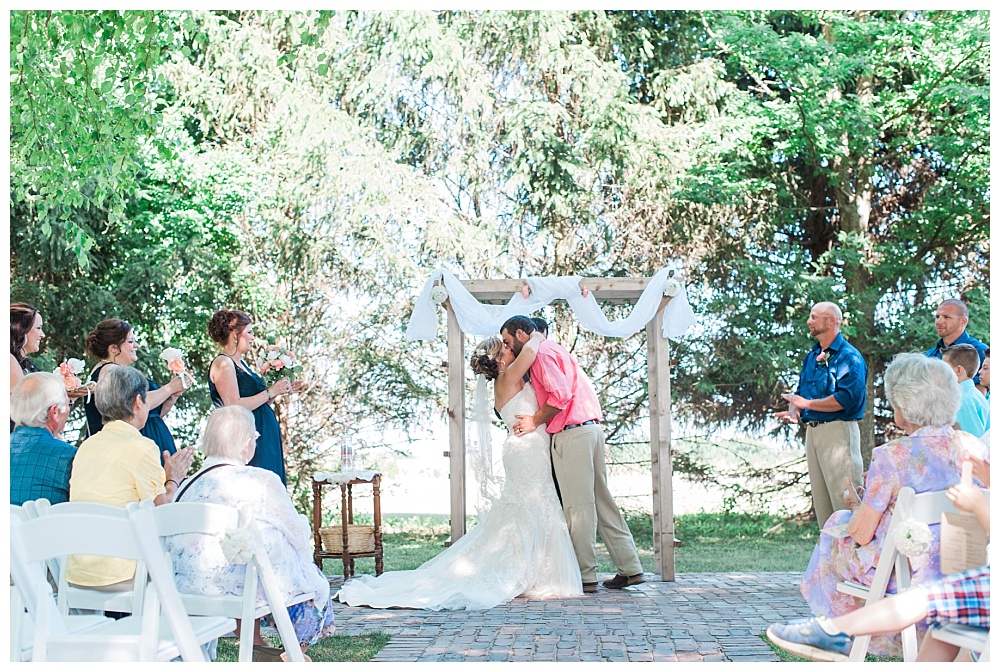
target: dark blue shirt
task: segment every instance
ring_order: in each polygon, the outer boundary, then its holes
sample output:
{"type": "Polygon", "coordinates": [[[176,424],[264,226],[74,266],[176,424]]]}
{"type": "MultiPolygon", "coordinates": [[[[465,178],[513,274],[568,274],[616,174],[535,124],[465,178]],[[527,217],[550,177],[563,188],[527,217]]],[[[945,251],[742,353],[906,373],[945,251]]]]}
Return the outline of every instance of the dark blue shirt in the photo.
{"type": "Polygon", "coordinates": [[[804,359],[796,394],[810,400],[821,399],[833,395],[843,408],[834,412],[821,412],[808,409],[801,410],[801,421],[860,420],[865,412],[867,367],[859,351],[839,334],[825,351],[821,350],[818,341],[804,359]],[[822,351],[827,353],[822,362],[816,361],[822,351]]]}
{"type": "MultiPolygon", "coordinates": [[[[951,345],[968,344],[976,348],[980,359],[980,365],[981,367],[985,359],[985,352],[989,347],[968,335],[967,330],[963,332],[951,345]]],[[[942,351],[951,346],[945,346],[943,339],[939,339],[935,347],[927,351],[925,354],[930,357],[942,359],[942,351]]],[[[975,385],[980,385],[979,374],[978,373],[972,378],[975,385]]]]}
{"type": "Polygon", "coordinates": [[[20,505],[27,501],[44,498],[54,504],[69,501],[69,483],[73,461],[77,449],[70,444],[55,438],[47,428],[17,426],[10,436],[10,504],[20,505]]]}

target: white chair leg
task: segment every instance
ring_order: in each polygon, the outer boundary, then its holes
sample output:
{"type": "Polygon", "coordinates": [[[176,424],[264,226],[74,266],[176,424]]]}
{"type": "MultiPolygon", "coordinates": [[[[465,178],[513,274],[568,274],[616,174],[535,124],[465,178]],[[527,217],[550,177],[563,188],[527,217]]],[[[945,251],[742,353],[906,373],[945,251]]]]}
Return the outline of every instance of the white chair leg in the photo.
{"type": "Polygon", "coordinates": [[[860,635],[855,637],[849,656],[849,662],[864,662],[870,642],[871,636],[869,635],[860,635]]]}
{"type": "Polygon", "coordinates": [[[915,626],[910,625],[901,632],[903,658],[904,662],[912,662],[916,661],[918,649],[918,645],[915,626]]]}
{"type": "Polygon", "coordinates": [[[23,626],[26,615],[18,590],[11,584],[10,591],[10,662],[21,662],[22,640],[24,635],[23,626]]]}
{"type": "Polygon", "coordinates": [[[253,644],[255,625],[255,621],[252,616],[248,619],[242,619],[240,627],[239,652],[239,663],[252,662],[253,644]]]}

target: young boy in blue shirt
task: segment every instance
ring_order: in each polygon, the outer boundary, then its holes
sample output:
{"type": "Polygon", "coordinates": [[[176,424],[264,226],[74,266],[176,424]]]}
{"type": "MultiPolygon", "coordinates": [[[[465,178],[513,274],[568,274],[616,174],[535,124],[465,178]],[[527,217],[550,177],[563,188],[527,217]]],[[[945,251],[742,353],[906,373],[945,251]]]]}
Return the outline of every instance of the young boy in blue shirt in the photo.
{"type": "Polygon", "coordinates": [[[964,344],[951,346],[942,352],[942,358],[956,373],[962,392],[962,401],[955,419],[963,430],[980,438],[990,427],[990,410],[989,403],[984,396],[976,387],[973,380],[980,368],[980,362],[978,353],[972,345],[964,344]]]}

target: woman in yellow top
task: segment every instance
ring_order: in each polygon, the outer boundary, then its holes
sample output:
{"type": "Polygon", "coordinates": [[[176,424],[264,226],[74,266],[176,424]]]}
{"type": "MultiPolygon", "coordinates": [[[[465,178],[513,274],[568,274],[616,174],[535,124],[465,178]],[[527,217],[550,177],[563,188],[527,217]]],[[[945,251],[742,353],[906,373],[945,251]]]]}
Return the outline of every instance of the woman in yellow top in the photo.
{"type": "MultiPolygon", "coordinates": [[[[70,478],[70,502],[92,502],[124,507],[129,503],[151,498],[157,506],[172,501],[180,480],[188,473],[193,457],[193,448],[183,448],[171,455],[164,450],[164,463],[161,467],[156,443],[140,434],[149,412],[147,399],[148,384],[144,376],[130,366],[111,366],[100,378],[95,389],[96,404],[105,421],[103,430],[86,439],[77,450],[70,478]]],[[[67,565],[67,581],[74,585],[108,591],[131,590],[135,569],[135,561],[100,556],[78,555],[69,557],[67,565]]]]}

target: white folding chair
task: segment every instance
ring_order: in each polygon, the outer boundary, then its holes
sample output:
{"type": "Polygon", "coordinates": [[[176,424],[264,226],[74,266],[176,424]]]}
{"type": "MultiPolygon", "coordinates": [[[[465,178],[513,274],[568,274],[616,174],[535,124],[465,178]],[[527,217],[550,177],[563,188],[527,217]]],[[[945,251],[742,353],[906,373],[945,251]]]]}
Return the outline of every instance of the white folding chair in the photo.
{"type": "MultiPolygon", "coordinates": [[[[11,630],[9,656],[11,662],[19,662],[31,660],[34,634],[34,624],[26,609],[19,590],[14,586],[12,574],[10,589],[10,626],[11,630]]],[[[81,632],[110,620],[102,615],[75,615],[67,618],[66,623],[68,629],[73,632],[81,632]]],[[[36,517],[34,501],[27,501],[21,506],[11,505],[11,517],[21,521],[29,520],[36,517]]],[[[47,500],[43,500],[47,505],[47,500]]]]}
{"type": "Polygon", "coordinates": [[[203,617],[192,619],[185,613],[168,564],[163,556],[149,511],[138,509],[125,518],[98,514],[52,511],[27,522],[11,517],[10,544],[12,578],[34,627],[31,657],[33,661],[168,661],[180,656],[186,661],[207,660],[201,645],[235,628],[232,619],[203,617]],[[141,616],[130,616],[114,621],[106,619],[82,631],[70,626],[75,618],[96,618],[66,616],[60,613],[45,574],[45,560],[72,554],[84,554],[144,560],[147,576],[138,577],[144,582],[149,577],[150,589],[146,591],[141,616]]]}
{"type": "MultiPolygon", "coordinates": [[[[946,490],[934,491],[917,494],[911,487],[903,487],[899,491],[877,564],[875,574],[870,586],[852,582],[841,582],[837,584],[837,591],[864,599],[866,606],[885,598],[889,579],[895,571],[897,593],[902,592],[911,586],[912,577],[908,558],[899,552],[895,542],[895,530],[909,518],[929,525],[940,523],[942,513],[952,513],[957,511],[946,495],[946,490]]],[[[915,625],[910,625],[901,632],[904,663],[916,661],[918,645],[915,625]]],[[[864,662],[871,639],[871,635],[860,635],[855,637],[848,661],[855,662],[864,662]]],[[[988,498],[988,490],[983,491],[988,498]]]]}
{"type": "Polygon", "coordinates": [[[937,639],[959,647],[960,651],[956,659],[962,659],[966,652],[975,652],[979,654],[978,662],[990,662],[990,652],[989,641],[990,631],[985,629],[971,627],[955,623],[947,623],[930,630],[931,636],[937,639]]]}
{"type": "Polygon", "coordinates": [[[237,508],[205,503],[176,502],[166,506],[150,507],[150,503],[142,502],[137,505],[151,510],[165,553],[167,548],[166,538],[182,534],[203,534],[220,537],[228,530],[248,527],[256,540],[256,548],[247,564],[243,592],[241,596],[211,596],[181,593],[181,599],[189,615],[223,616],[241,619],[239,662],[250,662],[252,658],[254,620],[271,613],[291,663],[304,662],[303,656],[286,607],[315,598],[312,593],[299,594],[286,601],[283,597],[248,504],[242,504],[237,508]],[[258,578],[263,587],[266,602],[258,607],[257,602],[258,578]]]}
{"type": "MultiPolygon", "coordinates": [[[[67,557],[49,559],[48,566],[57,587],[56,595],[60,613],[68,616],[72,610],[81,610],[103,612],[115,612],[140,615],[144,597],[145,581],[136,581],[132,590],[112,592],[106,592],[68,584],[65,572],[67,557]]],[[[97,515],[127,520],[128,514],[124,508],[105,504],[89,502],[66,502],[53,505],[45,499],[40,499],[33,502],[26,502],[25,506],[31,517],[45,516],[52,512],[84,514],[93,513],[97,515]]],[[[136,576],[145,576],[145,568],[140,559],[136,568],[136,576]]]]}

